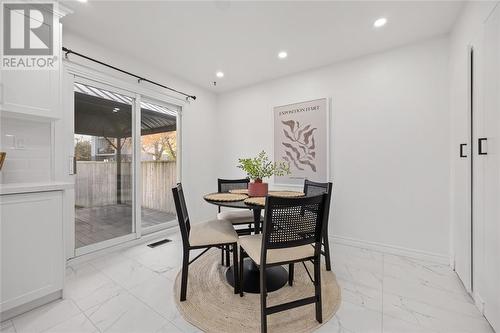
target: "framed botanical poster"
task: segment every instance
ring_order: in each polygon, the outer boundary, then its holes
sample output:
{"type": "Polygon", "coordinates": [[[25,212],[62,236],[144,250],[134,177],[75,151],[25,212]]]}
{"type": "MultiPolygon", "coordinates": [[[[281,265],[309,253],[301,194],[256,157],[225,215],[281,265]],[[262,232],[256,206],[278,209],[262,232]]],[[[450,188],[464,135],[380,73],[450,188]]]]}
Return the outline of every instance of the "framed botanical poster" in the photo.
{"type": "Polygon", "coordinates": [[[281,106],[274,107],[274,157],[276,161],[284,161],[289,163],[291,174],[285,176],[275,177],[275,184],[290,185],[303,185],[304,179],[308,179],[312,181],[325,182],[329,180],[329,105],[327,97],[315,100],[281,106]]]}

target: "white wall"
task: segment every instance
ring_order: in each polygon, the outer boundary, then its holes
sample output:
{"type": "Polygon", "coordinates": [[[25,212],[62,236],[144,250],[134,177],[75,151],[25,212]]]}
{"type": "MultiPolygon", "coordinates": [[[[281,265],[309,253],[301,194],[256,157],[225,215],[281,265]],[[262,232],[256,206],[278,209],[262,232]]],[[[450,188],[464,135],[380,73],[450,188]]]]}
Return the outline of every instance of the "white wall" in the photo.
{"type": "MultiPolygon", "coordinates": [[[[158,70],[141,61],[114,52],[106,47],[81,38],[64,30],[63,35],[63,45],[68,48],[103,61],[174,88],[197,96],[197,99],[184,106],[182,118],[182,181],[191,220],[196,221],[202,219],[213,218],[216,213],[215,207],[204,202],[203,195],[209,192],[216,191],[217,187],[215,172],[215,145],[216,95],[183,80],[158,70]]],[[[100,66],[82,60],[75,56],[70,56],[71,60],[117,76],[117,72],[107,70],[100,66]]],[[[119,76],[130,82],[136,82],[136,80],[128,76],[119,76]]],[[[166,90],[150,86],[151,88],[165,93],[166,90]]]]}
{"type": "Polygon", "coordinates": [[[331,168],[334,185],[334,192],[330,231],[331,235],[415,250],[437,255],[442,260],[449,255],[449,189],[450,185],[448,87],[448,38],[440,38],[290,76],[220,95],[218,99],[218,147],[219,155],[216,175],[220,177],[242,176],[241,172],[235,166],[239,157],[250,156],[263,149],[272,154],[273,149],[272,122],[272,107],[322,97],[331,97],[333,101],[333,127],[331,133],[333,160],[331,168]]]}

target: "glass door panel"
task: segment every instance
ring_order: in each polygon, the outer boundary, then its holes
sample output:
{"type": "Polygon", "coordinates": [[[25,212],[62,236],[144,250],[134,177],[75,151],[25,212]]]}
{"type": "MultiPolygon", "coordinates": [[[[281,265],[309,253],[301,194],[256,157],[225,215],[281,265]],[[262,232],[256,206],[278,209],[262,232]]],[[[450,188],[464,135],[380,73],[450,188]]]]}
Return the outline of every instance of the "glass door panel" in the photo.
{"type": "Polygon", "coordinates": [[[176,224],[176,215],[171,188],[175,186],[177,179],[177,110],[175,106],[161,105],[155,102],[141,101],[141,181],[142,186],[141,223],[142,233],[152,232],[176,224]]]}
{"type": "Polygon", "coordinates": [[[134,224],[133,193],[133,112],[135,100],[131,97],[108,90],[76,82],[74,86],[75,114],[74,142],[75,170],[75,245],[77,249],[125,236],[135,232],[134,224]]]}

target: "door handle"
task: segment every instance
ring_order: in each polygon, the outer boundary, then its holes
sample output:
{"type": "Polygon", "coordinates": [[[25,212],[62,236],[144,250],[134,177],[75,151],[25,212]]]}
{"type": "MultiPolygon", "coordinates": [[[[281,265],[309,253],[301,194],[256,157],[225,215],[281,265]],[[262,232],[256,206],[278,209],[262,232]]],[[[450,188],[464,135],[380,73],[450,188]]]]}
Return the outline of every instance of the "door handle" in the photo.
{"type": "Polygon", "coordinates": [[[479,138],[478,141],[478,154],[481,155],[487,155],[487,153],[483,148],[483,142],[487,141],[487,138],[479,138]]]}
{"type": "Polygon", "coordinates": [[[467,158],[467,154],[466,156],[464,152],[464,147],[468,145],[465,143],[463,143],[461,144],[460,145],[459,153],[461,158],[467,158]]]}

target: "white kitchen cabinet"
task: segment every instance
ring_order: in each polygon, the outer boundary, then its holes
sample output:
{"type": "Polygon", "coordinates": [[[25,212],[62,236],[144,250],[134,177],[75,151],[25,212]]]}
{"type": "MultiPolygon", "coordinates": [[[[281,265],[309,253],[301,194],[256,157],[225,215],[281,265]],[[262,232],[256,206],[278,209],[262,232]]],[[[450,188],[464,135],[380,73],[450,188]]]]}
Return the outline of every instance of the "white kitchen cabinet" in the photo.
{"type": "MultiPolygon", "coordinates": [[[[54,39],[54,53],[58,60],[59,67],[51,70],[42,69],[26,70],[0,70],[0,111],[20,116],[25,115],[32,117],[37,117],[53,119],[60,119],[61,115],[59,94],[60,88],[60,76],[62,64],[61,37],[62,39],[62,26],[58,21],[54,26],[54,34],[59,37],[54,39]]],[[[60,18],[67,12],[60,4],[57,11],[53,13],[56,17],[60,18]]]]}
{"type": "Polygon", "coordinates": [[[63,232],[63,190],[16,194],[0,195],[0,229],[1,251],[1,297],[0,309],[3,319],[15,314],[23,312],[36,305],[61,297],[63,287],[65,266],[63,232]]]}
{"type": "Polygon", "coordinates": [[[7,112],[39,117],[46,117],[54,119],[60,118],[59,101],[59,70],[5,70],[1,72],[0,89],[1,94],[0,107],[2,112],[7,112]]]}

